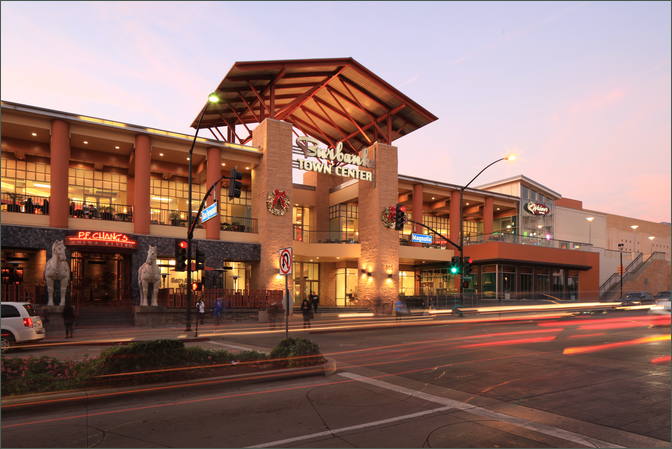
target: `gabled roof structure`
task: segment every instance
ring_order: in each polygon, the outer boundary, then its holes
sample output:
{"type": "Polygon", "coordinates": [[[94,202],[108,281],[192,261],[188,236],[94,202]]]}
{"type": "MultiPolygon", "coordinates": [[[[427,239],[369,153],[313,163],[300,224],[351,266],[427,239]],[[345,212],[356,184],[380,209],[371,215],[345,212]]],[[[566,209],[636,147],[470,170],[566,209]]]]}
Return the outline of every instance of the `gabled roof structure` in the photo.
{"type": "Polygon", "coordinates": [[[216,104],[205,104],[191,126],[196,128],[201,114],[206,109],[199,128],[209,128],[215,137],[229,142],[248,143],[251,139],[251,130],[248,124],[259,123],[267,118],[287,121],[302,132],[319,140],[332,148],[342,141],[344,151],[356,152],[377,141],[390,144],[394,140],[438,119],[434,115],[373,73],[352,58],[337,58],[333,59],[318,59],[236,62],[215,90],[223,101],[216,104]],[[246,136],[237,136],[236,125],[240,125],[248,131],[246,136]]]}

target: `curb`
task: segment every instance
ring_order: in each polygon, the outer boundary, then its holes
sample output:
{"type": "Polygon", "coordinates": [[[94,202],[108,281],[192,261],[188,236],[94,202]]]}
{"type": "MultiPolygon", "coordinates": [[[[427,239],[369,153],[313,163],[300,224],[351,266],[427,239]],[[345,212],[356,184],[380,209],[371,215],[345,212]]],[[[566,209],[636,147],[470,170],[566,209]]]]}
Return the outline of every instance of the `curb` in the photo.
{"type": "Polygon", "coordinates": [[[332,359],[324,358],[328,360],[320,365],[272,370],[262,370],[249,373],[203,378],[197,378],[175,382],[142,384],[136,385],[130,391],[128,387],[108,388],[101,388],[94,390],[83,389],[64,392],[48,392],[44,393],[14,396],[2,400],[0,404],[4,414],[10,409],[34,406],[40,406],[46,403],[59,403],[70,404],[83,401],[101,399],[137,393],[143,393],[153,390],[164,390],[177,389],[183,386],[190,387],[198,387],[203,385],[229,382],[248,383],[252,384],[321,375],[326,376],[336,372],[336,362],[332,359]]]}
{"type": "MultiPolygon", "coordinates": [[[[9,349],[28,349],[35,346],[45,346],[47,347],[51,345],[63,347],[82,346],[105,346],[126,345],[139,342],[150,341],[145,339],[135,339],[133,340],[85,340],[81,341],[59,340],[40,341],[40,343],[34,343],[23,345],[21,344],[10,347],[9,349]]],[[[152,340],[163,339],[178,340],[186,343],[193,342],[211,341],[211,337],[193,337],[191,338],[157,338],[152,340]]]]}

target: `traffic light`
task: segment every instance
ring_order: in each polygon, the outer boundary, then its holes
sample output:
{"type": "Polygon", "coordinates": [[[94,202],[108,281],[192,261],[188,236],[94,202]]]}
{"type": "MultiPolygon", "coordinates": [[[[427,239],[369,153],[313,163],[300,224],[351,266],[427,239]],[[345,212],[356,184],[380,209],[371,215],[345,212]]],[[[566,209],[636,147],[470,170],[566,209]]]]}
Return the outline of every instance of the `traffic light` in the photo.
{"type": "Polygon", "coordinates": [[[473,259],[470,257],[465,257],[463,261],[463,272],[464,276],[471,275],[472,269],[472,265],[473,259]]]}
{"type": "Polygon", "coordinates": [[[202,291],[203,287],[203,286],[202,282],[192,282],[191,286],[191,290],[195,292],[198,291],[202,291]]]}
{"type": "Polygon", "coordinates": [[[396,205],[395,220],[395,230],[400,231],[398,230],[403,230],[403,227],[406,222],[406,208],[403,206],[399,204],[396,205]]]}
{"type": "Polygon", "coordinates": [[[176,262],[175,267],[175,271],[186,271],[186,265],[188,242],[183,240],[181,241],[175,241],[175,256],[176,262]]]}
{"type": "Polygon", "coordinates": [[[459,256],[456,256],[452,257],[451,262],[449,268],[450,274],[451,274],[455,275],[460,273],[460,258],[459,256]]]}
{"type": "Polygon", "coordinates": [[[196,266],[196,270],[203,270],[205,267],[205,253],[197,249],[195,259],[196,266]]]}
{"type": "Polygon", "coordinates": [[[240,198],[241,194],[241,188],[242,184],[240,180],[242,179],[242,173],[233,168],[231,172],[231,177],[230,175],[229,181],[228,198],[240,198]]]}

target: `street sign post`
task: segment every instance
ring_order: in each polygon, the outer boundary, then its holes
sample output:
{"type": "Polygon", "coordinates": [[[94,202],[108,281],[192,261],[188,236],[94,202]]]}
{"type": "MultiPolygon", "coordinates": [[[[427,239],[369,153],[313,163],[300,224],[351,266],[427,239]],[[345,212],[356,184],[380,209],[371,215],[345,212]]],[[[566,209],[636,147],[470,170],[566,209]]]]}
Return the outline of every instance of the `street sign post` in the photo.
{"type": "Polygon", "coordinates": [[[290,306],[290,301],[288,283],[288,276],[292,274],[293,248],[284,248],[280,250],[279,266],[279,270],[281,275],[285,276],[285,298],[284,302],[285,314],[285,337],[288,338],[288,325],[290,306]]]}
{"type": "Polygon", "coordinates": [[[217,204],[215,201],[214,203],[207,207],[202,210],[201,215],[201,223],[204,223],[217,215],[217,204]]]}
{"type": "Polygon", "coordinates": [[[411,241],[413,242],[429,244],[433,243],[433,237],[430,235],[412,233],[411,236],[411,241]]]}

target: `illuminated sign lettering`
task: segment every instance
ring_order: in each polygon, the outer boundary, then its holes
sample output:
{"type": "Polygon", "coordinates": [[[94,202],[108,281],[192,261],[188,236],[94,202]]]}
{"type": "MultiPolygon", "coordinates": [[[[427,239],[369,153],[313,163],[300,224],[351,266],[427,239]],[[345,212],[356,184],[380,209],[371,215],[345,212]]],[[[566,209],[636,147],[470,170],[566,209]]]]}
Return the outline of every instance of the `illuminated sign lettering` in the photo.
{"type": "Polygon", "coordinates": [[[65,243],[69,245],[82,245],[105,246],[125,248],[136,248],[137,242],[126,235],[121,233],[100,231],[78,231],[76,234],[65,237],[65,243]]]}
{"type": "Polygon", "coordinates": [[[546,215],[549,211],[549,207],[541,203],[536,203],[530,201],[523,206],[524,210],[529,213],[533,215],[546,215]]]}
{"type": "Polygon", "coordinates": [[[322,162],[305,159],[299,159],[295,160],[298,164],[299,170],[311,171],[368,181],[372,181],[373,172],[354,168],[349,168],[342,165],[354,165],[360,167],[372,168],[376,165],[368,159],[368,149],[364,149],[359,154],[343,153],[343,143],[339,142],[335,148],[328,148],[320,147],[318,140],[308,136],[301,136],[296,139],[296,144],[302,151],[306,158],[313,157],[326,160],[328,162],[322,162]]]}

